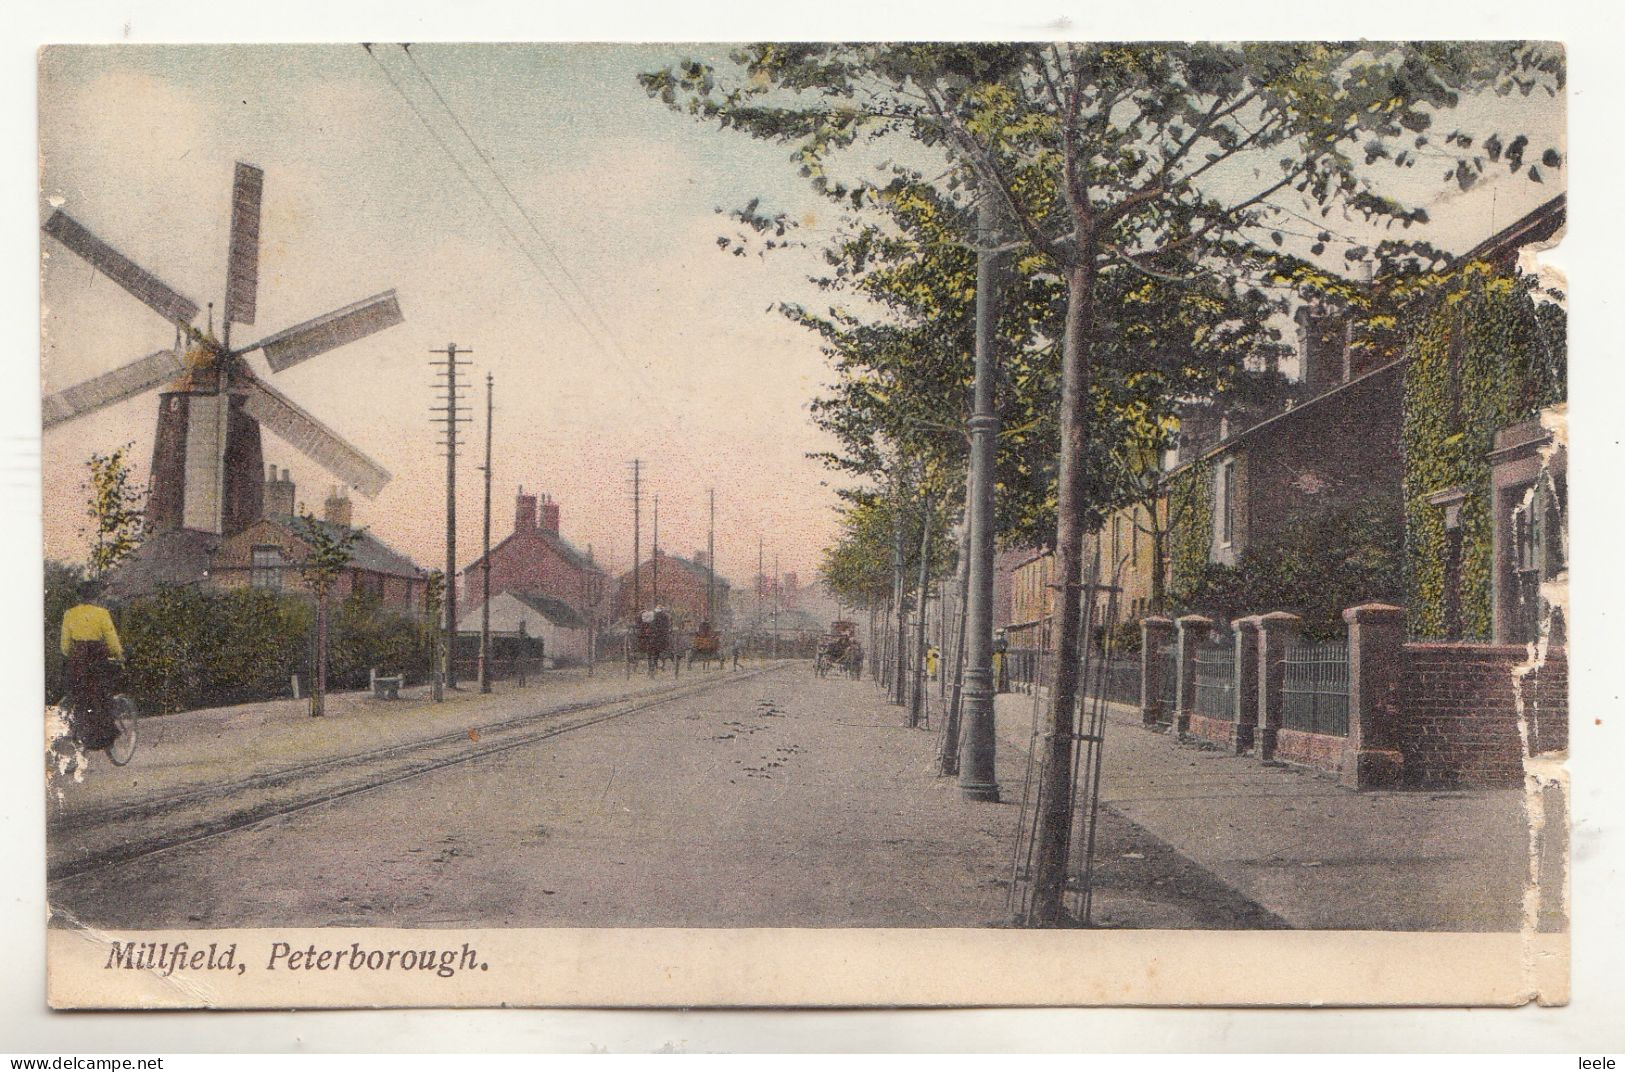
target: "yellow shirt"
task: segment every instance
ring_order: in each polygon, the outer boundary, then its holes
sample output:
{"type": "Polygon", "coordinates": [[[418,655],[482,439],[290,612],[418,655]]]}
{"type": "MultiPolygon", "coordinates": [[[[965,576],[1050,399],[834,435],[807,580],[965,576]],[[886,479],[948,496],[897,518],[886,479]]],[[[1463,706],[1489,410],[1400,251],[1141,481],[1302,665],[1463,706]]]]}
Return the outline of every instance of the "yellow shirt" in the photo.
{"type": "Polygon", "coordinates": [[[67,656],[74,641],[100,641],[105,643],[114,658],[122,660],[124,655],[118,636],[110,615],[106,609],[92,604],[80,604],[71,608],[64,614],[61,631],[61,653],[67,656]]]}

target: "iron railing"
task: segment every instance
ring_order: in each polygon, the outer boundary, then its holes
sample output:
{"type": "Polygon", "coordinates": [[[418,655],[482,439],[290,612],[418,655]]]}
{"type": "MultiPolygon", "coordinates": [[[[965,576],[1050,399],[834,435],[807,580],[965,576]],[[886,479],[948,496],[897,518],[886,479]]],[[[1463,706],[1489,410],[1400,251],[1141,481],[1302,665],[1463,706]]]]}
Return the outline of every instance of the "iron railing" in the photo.
{"type": "Polygon", "coordinates": [[[1170,718],[1176,707],[1178,698],[1178,647],[1176,642],[1170,640],[1157,646],[1149,657],[1155,661],[1155,679],[1157,694],[1149,698],[1158,704],[1166,720],[1170,718]]]}
{"type": "Polygon", "coordinates": [[[1220,641],[1197,644],[1195,652],[1195,712],[1213,719],[1233,720],[1236,686],[1234,642],[1220,641]]]}
{"type": "Polygon", "coordinates": [[[1103,676],[1106,699],[1112,702],[1135,706],[1140,705],[1141,665],[1137,658],[1113,658],[1097,664],[1099,673],[1103,676]]]}
{"type": "Polygon", "coordinates": [[[1039,680],[1040,668],[1040,649],[1011,647],[1003,654],[1002,671],[994,686],[1000,691],[1031,693],[1034,687],[1041,684],[1039,680]]]}
{"type": "Polygon", "coordinates": [[[1349,652],[1346,640],[1320,643],[1298,642],[1289,646],[1285,654],[1282,693],[1282,728],[1336,736],[1347,736],[1349,723],[1349,652]]]}

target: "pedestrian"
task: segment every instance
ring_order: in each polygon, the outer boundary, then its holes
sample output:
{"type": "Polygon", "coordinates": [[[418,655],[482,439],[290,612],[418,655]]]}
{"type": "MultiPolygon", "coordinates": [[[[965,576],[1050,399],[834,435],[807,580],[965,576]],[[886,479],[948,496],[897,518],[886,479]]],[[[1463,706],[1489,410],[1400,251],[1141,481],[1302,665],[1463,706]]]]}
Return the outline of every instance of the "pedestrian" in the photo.
{"type": "Polygon", "coordinates": [[[740,648],[737,640],[731,643],[732,665],[732,669],[737,670],[741,669],[740,658],[740,648]]]}
{"type": "Polygon", "coordinates": [[[930,680],[936,680],[940,662],[940,652],[937,646],[933,645],[927,651],[926,661],[927,675],[930,680]]]}
{"type": "Polygon", "coordinates": [[[61,623],[60,650],[66,658],[66,698],[71,729],[75,740],[86,750],[106,749],[119,736],[113,709],[116,664],[123,664],[124,653],[110,614],[100,601],[101,587],[99,580],[86,580],[78,587],[79,602],[65,612],[61,623]]]}

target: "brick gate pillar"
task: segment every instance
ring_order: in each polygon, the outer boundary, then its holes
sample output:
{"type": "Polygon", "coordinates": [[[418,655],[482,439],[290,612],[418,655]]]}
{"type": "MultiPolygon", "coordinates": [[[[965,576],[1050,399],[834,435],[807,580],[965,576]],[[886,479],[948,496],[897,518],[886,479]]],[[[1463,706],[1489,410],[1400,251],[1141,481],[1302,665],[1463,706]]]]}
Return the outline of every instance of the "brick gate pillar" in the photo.
{"type": "Polygon", "coordinates": [[[1260,632],[1260,616],[1248,616],[1231,621],[1235,644],[1233,724],[1232,740],[1235,754],[1244,754],[1254,747],[1259,692],[1258,655],[1260,632]]]}
{"type": "Polygon", "coordinates": [[[1189,731],[1190,715],[1194,712],[1195,698],[1195,661],[1196,649],[1212,626],[1212,621],[1200,615],[1190,614],[1176,619],[1177,637],[1177,687],[1173,731],[1177,734],[1185,734],[1189,731]]]}
{"type": "Polygon", "coordinates": [[[1403,771],[1403,757],[1397,748],[1396,724],[1400,716],[1400,693],[1404,635],[1404,612],[1400,607],[1371,603],[1344,610],[1349,642],[1349,725],[1339,770],[1339,783],[1358,790],[1398,784],[1403,771]]]}
{"type": "Polygon", "coordinates": [[[1141,702],[1142,724],[1146,729],[1156,729],[1170,715],[1163,700],[1173,682],[1163,680],[1167,676],[1166,661],[1160,657],[1161,650],[1172,641],[1175,633],[1175,623],[1166,617],[1153,616],[1141,620],[1141,702]]]}
{"type": "Polygon", "coordinates": [[[1284,665],[1286,652],[1296,638],[1301,624],[1301,617],[1280,611],[1258,616],[1259,634],[1257,669],[1258,697],[1255,753],[1261,761],[1270,761],[1274,758],[1283,714],[1282,695],[1284,683],[1284,665]]]}

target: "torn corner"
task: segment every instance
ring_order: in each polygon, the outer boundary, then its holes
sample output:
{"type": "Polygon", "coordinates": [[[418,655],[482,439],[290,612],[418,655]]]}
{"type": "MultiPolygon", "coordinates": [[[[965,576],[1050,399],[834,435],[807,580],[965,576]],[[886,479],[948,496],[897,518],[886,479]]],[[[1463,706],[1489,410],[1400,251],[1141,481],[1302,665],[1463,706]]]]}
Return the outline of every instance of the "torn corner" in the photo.
{"type": "Polygon", "coordinates": [[[1521,921],[1523,968],[1526,991],[1540,1005],[1567,1004],[1569,992],[1568,974],[1570,798],[1567,766],[1569,727],[1567,654],[1569,609],[1566,500],[1567,406],[1555,406],[1541,413],[1540,424],[1551,435],[1540,451],[1540,476],[1527,492],[1525,508],[1532,515],[1537,497],[1558,505],[1552,536],[1559,540],[1561,568],[1541,583],[1539,629],[1524,662],[1511,669],[1517,724],[1522,746],[1528,858],[1521,921]]]}

